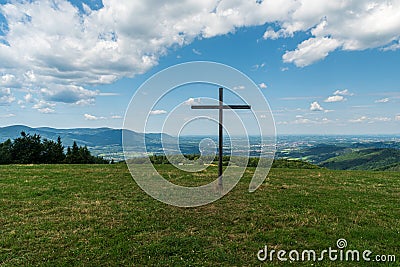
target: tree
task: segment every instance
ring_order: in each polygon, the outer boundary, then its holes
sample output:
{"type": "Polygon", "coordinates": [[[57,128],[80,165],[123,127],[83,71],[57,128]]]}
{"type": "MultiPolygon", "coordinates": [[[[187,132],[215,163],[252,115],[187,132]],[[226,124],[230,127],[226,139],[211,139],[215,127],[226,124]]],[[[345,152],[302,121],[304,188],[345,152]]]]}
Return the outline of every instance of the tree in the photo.
{"type": "Polygon", "coordinates": [[[64,159],[65,159],[64,148],[62,145],[61,138],[59,137],[58,136],[57,143],[51,140],[49,140],[45,139],[43,142],[42,163],[49,164],[56,164],[63,163],[64,159]]]}
{"type": "Polygon", "coordinates": [[[3,143],[0,144],[0,165],[7,164],[11,164],[12,162],[12,155],[11,153],[12,141],[9,139],[3,143]]]}
{"type": "Polygon", "coordinates": [[[43,149],[40,135],[35,134],[32,136],[21,131],[21,137],[15,139],[11,147],[11,154],[13,163],[22,164],[38,164],[42,163],[43,149]]]}
{"type": "Polygon", "coordinates": [[[78,147],[77,143],[74,141],[72,148],[68,147],[66,155],[64,152],[64,148],[60,137],[57,138],[57,142],[52,140],[44,139],[42,142],[40,135],[34,134],[33,136],[24,132],[21,132],[21,137],[14,139],[14,141],[8,140],[4,143],[0,143],[0,164],[58,164],[62,163],[73,164],[107,164],[110,162],[101,157],[92,156],[87,146],[81,147],[83,146],[78,147]]]}
{"type": "Polygon", "coordinates": [[[79,148],[75,140],[72,147],[72,150],[69,146],[67,149],[67,151],[66,160],[65,158],[66,163],[71,164],[79,164],[81,160],[80,159],[80,155],[79,148]]]}

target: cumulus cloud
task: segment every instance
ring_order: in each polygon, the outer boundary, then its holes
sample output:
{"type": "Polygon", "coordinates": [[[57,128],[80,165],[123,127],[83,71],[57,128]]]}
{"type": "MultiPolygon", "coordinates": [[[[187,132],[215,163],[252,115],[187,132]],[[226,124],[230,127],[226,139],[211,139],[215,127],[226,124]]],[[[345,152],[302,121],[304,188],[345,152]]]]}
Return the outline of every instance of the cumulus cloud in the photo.
{"type": "Polygon", "coordinates": [[[33,103],[34,101],[33,95],[30,93],[29,93],[25,95],[24,98],[25,102],[28,103],[33,103]]]}
{"type": "Polygon", "coordinates": [[[154,111],[150,111],[150,115],[160,115],[165,114],[168,112],[164,110],[152,110],[154,111]]]}
{"type": "Polygon", "coordinates": [[[286,52],[283,56],[283,61],[286,63],[293,63],[299,67],[303,67],[307,66],[327,57],[329,53],[335,50],[340,46],[340,42],[334,39],[326,37],[320,38],[311,38],[303,42],[298,46],[296,50],[286,52]]]}
{"type": "Polygon", "coordinates": [[[8,105],[15,101],[15,97],[13,95],[10,88],[0,88],[0,105],[8,105]]]}
{"type": "Polygon", "coordinates": [[[316,101],[312,103],[311,103],[310,107],[310,111],[324,111],[324,108],[316,101]]]}
{"type": "Polygon", "coordinates": [[[83,87],[71,85],[61,86],[54,85],[54,86],[46,88],[42,88],[40,91],[46,100],[55,102],[79,104],[88,104],[94,101],[94,97],[99,94],[98,92],[85,89],[83,87]]]}
{"type": "Polygon", "coordinates": [[[336,96],[331,96],[324,100],[324,102],[330,103],[335,102],[342,102],[346,100],[343,96],[339,95],[334,95],[336,96]]]}
{"type": "Polygon", "coordinates": [[[299,0],[297,6],[281,20],[279,29],[273,31],[268,28],[263,38],[279,38],[290,37],[297,32],[309,32],[312,36],[303,42],[293,51],[287,51],[283,58],[285,62],[291,62],[300,67],[304,67],[325,58],[328,54],[337,49],[352,51],[383,47],[383,50],[395,50],[400,49],[399,38],[400,21],[397,16],[400,12],[400,1],[373,1],[375,2],[345,0],[341,1],[323,1],[299,0]],[[315,55],[310,51],[315,49],[315,55]],[[376,23],[378,21],[383,23],[376,23]]]}
{"type": "Polygon", "coordinates": [[[400,121],[400,115],[396,115],[395,118],[396,121],[400,121]]]}
{"type": "Polygon", "coordinates": [[[0,12],[5,18],[4,36],[0,36],[0,73],[4,74],[0,79],[0,84],[5,88],[12,88],[16,85],[28,88],[48,88],[47,98],[57,102],[81,103],[85,104],[93,101],[93,95],[87,97],[88,92],[82,94],[83,99],[78,100],[76,88],[88,91],[90,85],[111,83],[121,78],[142,74],[158,64],[160,58],[168,53],[169,49],[184,46],[196,39],[209,38],[234,32],[237,28],[269,24],[264,34],[264,39],[291,38],[298,32],[309,33],[309,38],[300,43],[294,51],[286,51],[282,61],[304,67],[323,59],[336,49],[349,50],[360,50],[372,48],[381,48],[385,50],[399,50],[400,12],[400,1],[377,0],[373,2],[345,0],[337,1],[287,0],[243,1],[233,0],[207,0],[133,1],[103,0],[103,5],[95,8],[86,5],[79,9],[67,0],[35,0],[31,1],[8,1],[0,6],[0,12]]]}
{"type": "Polygon", "coordinates": [[[20,86],[19,80],[18,82],[16,78],[13,74],[4,74],[6,75],[2,75],[0,79],[0,86],[5,87],[9,87],[14,88],[20,86]]]}
{"type": "Polygon", "coordinates": [[[42,100],[38,101],[37,102],[32,108],[37,110],[41,113],[46,114],[53,113],[55,112],[54,107],[55,109],[56,104],[52,103],[42,100]]]}

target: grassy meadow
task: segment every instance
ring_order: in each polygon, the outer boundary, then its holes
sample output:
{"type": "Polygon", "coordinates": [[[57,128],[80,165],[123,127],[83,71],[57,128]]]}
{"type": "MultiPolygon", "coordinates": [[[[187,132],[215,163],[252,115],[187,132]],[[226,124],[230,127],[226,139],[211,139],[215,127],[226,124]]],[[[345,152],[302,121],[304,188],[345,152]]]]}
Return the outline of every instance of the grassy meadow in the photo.
{"type": "MultiPolygon", "coordinates": [[[[109,165],[24,165],[0,166],[0,266],[122,266],[256,266],[283,265],[278,261],[259,262],[256,253],[266,245],[272,250],[311,249],[318,251],[331,247],[335,249],[338,238],[345,238],[348,243],[347,249],[370,250],[375,254],[397,255],[397,263],[388,264],[347,262],[331,262],[327,259],[321,262],[286,262],[285,264],[299,266],[398,266],[400,259],[400,172],[332,171],[324,169],[272,169],[264,185],[254,193],[247,192],[253,169],[249,168],[237,186],[225,197],[209,205],[196,208],[179,208],[160,203],[147,195],[136,185],[124,164],[109,165]]],[[[213,180],[217,172],[216,167],[212,167],[201,173],[193,175],[183,174],[169,165],[158,165],[157,169],[174,183],[196,185],[213,180]]]]}

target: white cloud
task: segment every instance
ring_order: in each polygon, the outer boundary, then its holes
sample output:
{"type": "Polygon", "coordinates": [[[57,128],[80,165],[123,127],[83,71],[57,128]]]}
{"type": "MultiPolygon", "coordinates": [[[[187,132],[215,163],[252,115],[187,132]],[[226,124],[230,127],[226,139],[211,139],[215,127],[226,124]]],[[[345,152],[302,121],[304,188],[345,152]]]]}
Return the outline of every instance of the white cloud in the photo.
{"type": "MultiPolygon", "coordinates": [[[[133,1],[103,0],[103,7],[93,10],[84,4],[84,13],[65,0],[38,0],[36,1],[8,1],[0,6],[0,11],[6,19],[7,30],[0,43],[0,73],[4,73],[0,80],[3,85],[12,88],[17,84],[27,88],[47,88],[50,92],[47,97],[63,101],[72,101],[71,98],[56,97],[62,90],[72,91],[70,86],[86,88],[90,85],[111,83],[123,77],[131,77],[145,72],[157,65],[160,58],[168,53],[169,49],[190,44],[194,40],[232,33],[239,28],[274,23],[276,29],[267,28],[263,38],[291,38],[297,31],[311,35],[293,51],[287,51],[283,57],[284,62],[291,63],[303,67],[323,59],[336,49],[349,50],[360,50],[372,48],[399,49],[400,9],[400,1],[375,0],[375,6],[362,1],[343,0],[337,1],[295,0],[233,1],[229,0],[145,1],[133,1]]],[[[75,98],[73,103],[83,103],[94,102],[92,95],[89,99],[75,98]]]]}
{"type": "Polygon", "coordinates": [[[385,117],[377,117],[373,119],[373,121],[384,122],[388,122],[392,120],[391,118],[385,117]]]}
{"type": "Polygon", "coordinates": [[[15,76],[11,74],[6,74],[0,77],[0,85],[4,87],[12,87],[14,88],[19,86],[20,84],[17,80],[15,76]]]}
{"type": "Polygon", "coordinates": [[[336,90],[334,93],[334,95],[348,96],[352,96],[355,95],[348,90],[349,89],[343,89],[345,90],[336,90]]]}
{"type": "Polygon", "coordinates": [[[400,121],[400,115],[396,115],[395,118],[396,121],[400,121]]]}
{"type": "Polygon", "coordinates": [[[0,88],[0,105],[8,105],[15,101],[15,97],[13,95],[10,88],[0,88]]]}
{"type": "Polygon", "coordinates": [[[165,114],[168,112],[164,110],[152,110],[154,111],[150,111],[150,115],[160,115],[165,114]]]}
{"type": "Polygon", "coordinates": [[[194,99],[196,98],[189,98],[188,100],[184,101],[184,105],[192,106],[193,105],[200,104],[200,99],[198,98],[194,99]]]}
{"type": "Polygon", "coordinates": [[[332,122],[335,122],[327,118],[323,118],[321,121],[322,124],[334,123],[332,122]]]}
{"type": "Polygon", "coordinates": [[[37,110],[40,111],[38,112],[45,114],[50,114],[55,112],[55,110],[51,108],[42,108],[37,110]]]}
{"type": "Polygon", "coordinates": [[[360,117],[356,119],[349,120],[349,122],[354,123],[356,123],[367,122],[365,121],[369,120],[369,118],[365,116],[361,116],[363,117],[360,117]]]}
{"type": "Polygon", "coordinates": [[[261,89],[267,89],[268,87],[264,82],[262,83],[260,83],[259,86],[261,89]]]}
{"type": "Polygon", "coordinates": [[[85,121],[86,120],[91,120],[92,121],[101,119],[99,117],[89,114],[84,114],[85,121]]]}
{"type": "Polygon", "coordinates": [[[56,112],[55,111],[54,107],[55,109],[56,104],[52,103],[43,100],[39,100],[35,105],[34,104],[32,108],[37,110],[41,113],[46,114],[52,113],[56,112]]]}
{"type": "Polygon", "coordinates": [[[292,62],[301,67],[306,66],[326,57],[331,52],[337,49],[347,50],[352,51],[373,48],[377,48],[388,45],[387,50],[395,50],[400,48],[400,46],[392,42],[399,42],[399,37],[400,21],[397,16],[400,12],[400,1],[374,1],[374,5],[361,1],[341,0],[343,1],[324,1],[300,0],[294,10],[286,15],[280,22],[280,29],[276,30],[276,34],[271,33],[269,28],[265,34],[271,38],[292,36],[294,32],[310,32],[311,37],[298,46],[297,50],[287,52],[282,59],[287,62],[292,62]],[[315,48],[317,53],[313,57],[310,53],[310,48],[315,48]]]}
{"type": "Polygon", "coordinates": [[[99,116],[88,114],[87,113],[83,115],[85,120],[95,121],[98,120],[117,119],[122,119],[122,116],[115,115],[108,117],[99,116]]]}
{"type": "Polygon", "coordinates": [[[392,121],[392,119],[387,117],[377,117],[371,118],[366,116],[362,116],[356,119],[352,119],[348,121],[350,122],[355,123],[367,123],[371,124],[377,122],[388,122],[392,121]]]}
{"type": "Polygon", "coordinates": [[[94,102],[94,99],[99,93],[95,91],[88,90],[80,86],[69,85],[63,86],[54,85],[47,88],[42,88],[40,91],[46,100],[56,102],[75,104],[82,105],[86,105],[94,102]]]}
{"type": "Polygon", "coordinates": [[[301,115],[297,115],[296,118],[296,120],[292,121],[285,121],[277,122],[278,125],[319,125],[335,123],[335,121],[333,121],[327,118],[319,118],[313,119],[305,118],[305,117],[301,115]]]}
{"type": "Polygon", "coordinates": [[[300,118],[296,120],[295,119],[294,124],[315,124],[315,122],[309,119],[305,118],[300,118]]]}
{"type": "Polygon", "coordinates": [[[192,48],[192,52],[197,55],[202,55],[202,54],[199,50],[193,49],[192,48]]]}
{"type": "Polygon", "coordinates": [[[16,115],[11,113],[10,114],[0,115],[0,118],[9,118],[16,117],[16,115]]]}
{"type": "Polygon", "coordinates": [[[233,87],[233,90],[243,90],[246,88],[244,87],[246,86],[241,85],[233,87]]]}
{"type": "Polygon", "coordinates": [[[400,41],[398,41],[398,42],[386,47],[381,50],[385,51],[395,51],[399,49],[400,49],[400,41]]]}
{"type": "Polygon", "coordinates": [[[391,100],[388,98],[385,98],[377,100],[376,99],[375,103],[387,103],[391,100]]]}
{"type": "Polygon", "coordinates": [[[324,111],[324,108],[316,101],[312,103],[311,102],[310,109],[312,111],[324,111]]]}
{"type": "Polygon", "coordinates": [[[33,103],[34,101],[33,95],[30,93],[29,93],[25,95],[24,98],[25,102],[28,103],[33,103]]]}
{"type": "Polygon", "coordinates": [[[266,66],[266,63],[262,62],[264,63],[258,64],[256,64],[251,68],[255,71],[263,68],[266,66]]]}
{"type": "Polygon", "coordinates": [[[283,56],[283,61],[286,63],[293,63],[299,67],[304,67],[312,64],[320,60],[325,58],[331,52],[337,49],[341,45],[337,40],[326,37],[321,38],[311,38],[303,42],[298,46],[296,50],[286,52],[283,56]]]}
{"type": "Polygon", "coordinates": [[[324,102],[330,103],[335,102],[342,102],[346,100],[343,96],[339,95],[334,95],[336,96],[331,96],[324,100],[324,102]]]}
{"type": "Polygon", "coordinates": [[[118,96],[121,94],[117,93],[105,92],[101,93],[98,93],[98,96],[118,96]]]}

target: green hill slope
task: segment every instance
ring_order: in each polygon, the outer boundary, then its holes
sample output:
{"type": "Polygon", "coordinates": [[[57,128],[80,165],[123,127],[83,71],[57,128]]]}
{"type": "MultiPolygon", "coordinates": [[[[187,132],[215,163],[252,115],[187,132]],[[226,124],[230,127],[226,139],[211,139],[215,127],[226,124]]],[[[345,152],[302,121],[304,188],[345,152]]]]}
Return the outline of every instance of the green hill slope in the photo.
{"type": "MultiPolygon", "coordinates": [[[[133,180],[124,164],[109,165],[28,165],[0,166],[0,266],[280,266],[284,265],[307,266],[398,266],[398,262],[369,264],[360,257],[360,261],[330,261],[326,253],[323,261],[313,261],[279,262],[275,252],[273,261],[260,262],[257,258],[257,252],[267,246],[269,250],[316,250],[319,256],[323,249],[336,249],[338,238],[346,238],[350,250],[372,250],[371,261],[375,255],[393,255],[400,256],[399,237],[399,202],[400,172],[334,171],[324,169],[306,170],[273,168],[264,184],[255,193],[248,193],[248,186],[255,168],[249,168],[237,185],[229,194],[214,203],[196,208],[178,208],[161,203],[148,196],[133,180]]],[[[184,173],[170,165],[155,166],[162,175],[175,184],[193,186],[201,185],[216,179],[217,167],[211,167],[199,173],[184,173]]]]}
{"type": "Polygon", "coordinates": [[[363,149],[344,154],[336,157],[331,158],[321,163],[320,166],[325,167],[330,169],[343,170],[392,170],[394,171],[399,170],[400,164],[400,150],[396,149],[386,149],[375,148],[373,149],[363,149]]]}

